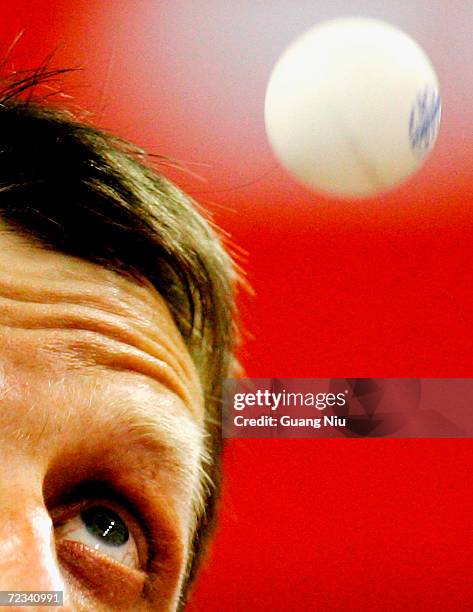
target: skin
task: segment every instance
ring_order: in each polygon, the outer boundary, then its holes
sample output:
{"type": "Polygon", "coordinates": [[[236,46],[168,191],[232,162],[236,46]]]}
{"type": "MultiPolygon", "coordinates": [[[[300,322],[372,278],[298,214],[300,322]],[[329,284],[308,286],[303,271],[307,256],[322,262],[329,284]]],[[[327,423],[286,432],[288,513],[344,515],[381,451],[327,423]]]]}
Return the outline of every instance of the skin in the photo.
{"type": "Polygon", "coordinates": [[[65,611],[155,610],[170,611],[177,607],[198,507],[204,412],[200,383],[190,356],[164,302],[152,287],[134,282],[102,267],[37,247],[0,225],[0,540],[0,590],[64,590],[65,611]],[[90,533],[82,518],[84,510],[99,506],[117,514],[130,532],[126,543],[110,547],[90,533]]]}

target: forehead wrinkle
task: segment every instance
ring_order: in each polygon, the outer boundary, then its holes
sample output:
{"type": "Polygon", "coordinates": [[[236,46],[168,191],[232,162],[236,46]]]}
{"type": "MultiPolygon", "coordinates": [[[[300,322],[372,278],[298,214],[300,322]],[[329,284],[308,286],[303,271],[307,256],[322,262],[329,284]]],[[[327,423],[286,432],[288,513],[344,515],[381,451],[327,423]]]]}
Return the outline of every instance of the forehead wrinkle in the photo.
{"type": "MultiPolygon", "coordinates": [[[[201,385],[195,365],[168,309],[166,303],[151,284],[141,285],[101,266],[59,254],[47,252],[47,265],[45,273],[40,275],[37,269],[22,265],[15,275],[0,265],[0,325],[29,329],[46,328],[87,330],[99,334],[135,348],[135,357],[146,354],[160,362],[173,375],[172,387],[195,409],[195,405],[203,403],[201,385]],[[50,258],[59,258],[61,265],[50,266],[50,258]]],[[[85,351],[84,333],[78,337],[77,352],[83,356],[85,351]]],[[[89,364],[91,355],[99,353],[99,342],[94,338],[88,356],[89,364]]],[[[70,357],[74,354],[73,343],[69,343],[68,352],[70,357]]],[[[107,354],[106,361],[108,366],[113,366],[107,354]]],[[[43,259],[46,253],[37,249],[43,259]]],[[[32,257],[29,248],[27,256],[32,257]]]]}
{"type": "Polygon", "coordinates": [[[18,303],[13,300],[0,297],[0,326],[8,328],[46,330],[75,330],[92,332],[134,348],[166,365],[175,379],[180,381],[180,386],[187,388],[186,395],[192,399],[192,387],[198,389],[197,377],[190,358],[186,356],[186,349],[182,347],[180,342],[171,340],[165,331],[161,330],[157,321],[155,325],[145,325],[127,318],[82,305],[70,304],[42,304],[18,303]]]}
{"type": "Polygon", "coordinates": [[[144,376],[164,385],[171,392],[181,399],[189,412],[199,423],[203,418],[204,405],[200,400],[200,393],[194,391],[189,383],[177,375],[168,363],[133,346],[93,331],[76,329],[48,329],[7,327],[0,325],[0,347],[3,347],[3,359],[8,362],[10,370],[22,370],[23,376],[34,375],[39,371],[55,377],[64,376],[67,385],[67,376],[77,372],[87,375],[120,372],[144,376]]]}
{"type": "Polygon", "coordinates": [[[43,301],[45,296],[54,301],[56,295],[63,296],[67,301],[66,295],[75,296],[79,299],[90,299],[92,303],[101,304],[105,307],[111,301],[114,312],[123,304],[134,300],[133,309],[137,304],[146,305],[154,311],[157,302],[164,305],[164,301],[154,286],[146,278],[138,279],[84,259],[55,251],[33,242],[17,234],[0,220],[0,245],[2,249],[2,256],[0,260],[0,286],[26,300],[29,294],[39,294],[39,301],[43,301]]]}
{"type": "MultiPolygon", "coordinates": [[[[169,364],[192,391],[195,397],[202,395],[202,384],[194,362],[165,301],[152,284],[145,279],[138,280],[118,273],[95,263],[47,249],[14,232],[8,225],[0,220],[0,245],[3,255],[0,259],[0,295],[5,299],[15,300],[17,304],[49,306],[51,315],[55,304],[59,312],[61,303],[65,313],[60,326],[47,323],[45,327],[75,327],[99,332],[130,344],[163,360],[167,358],[169,364]],[[76,312],[77,324],[71,320],[70,312],[76,312]],[[79,322],[82,316],[85,324],[79,322]]],[[[0,301],[0,326],[2,321],[3,305],[0,301]]],[[[30,324],[24,327],[39,327],[30,324]]],[[[204,402],[201,397],[196,403],[204,402]]],[[[36,312],[31,307],[30,314],[36,312]]]]}
{"type": "Polygon", "coordinates": [[[23,268],[15,271],[0,269],[0,294],[18,301],[44,303],[54,303],[58,302],[89,305],[114,313],[132,316],[138,311],[146,310],[146,314],[151,314],[157,310],[167,310],[163,299],[152,285],[145,281],[139,282],[97,265],[86,262],[81,262],[85,266],[94,266],[92,270],[86,268],[82,273],[75,271],[73,275],[66,268],[60,276],[56,268],[53,276],[48,275],[47,271],[38,276],[23,268]]]}
{"type": "Polygon", "coordinates": [[[85,305],[128,318],[142,325],[154,324],[159,317],[159,326],[179,339],[183,350],[181,356],[182,361],[190,360],[186,346],[166,303],[156,288],[146,279],[137,279],[114,271],[96,263],[48,249],[18,234],[9,226],[0,220],[0,246],[2,250],[0,261],[0,295],[21,301],[36,302],[42,304],[59,302],[85,305]]]}
{"type": "MultiPolygon", "coordinates": [[[[148,284],[144,286],[122,277],[116,273],[95,266],[93,280],[75,276],[71,279],[63,279],[35,278],[28,274],[24,279],[0,272],[0,297],[22,303],[52,306],[58,304],[72,308],[83,307],[85,314],[88,307],[91,313],[114,315],[128,321],[142,329],[147,328],[147,333],[152,333],[153,327],[162,327],[166,332],[178,331],[165,302],[153,286],[148,284]]],[[[183,350],[179,353],[182,366],[188,364],[190,359],[186,354],[187,349],[179,333],[179,343],[183,350]]],[[[161,341],[168,347],[170,342],[164,336],[161,341]]]]}

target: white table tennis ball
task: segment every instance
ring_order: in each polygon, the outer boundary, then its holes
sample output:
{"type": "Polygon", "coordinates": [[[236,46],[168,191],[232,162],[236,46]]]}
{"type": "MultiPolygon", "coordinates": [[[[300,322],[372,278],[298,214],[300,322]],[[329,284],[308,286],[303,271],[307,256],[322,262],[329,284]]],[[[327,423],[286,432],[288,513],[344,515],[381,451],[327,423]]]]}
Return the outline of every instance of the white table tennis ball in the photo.
{"type": "Polygon", "coordinates": [[[276,156],[287,170],[308,187],[344,197],[363,197],[375,195],[396,185],[408,177],[420,166],[435,142],[440,120],[441,107],[437,77],[426,54],[407,34],[384,22],[366,18],[345,18],[321,23],[303,34],[286,49],[275,66],[268,84],[265,103],[265,121],[268,138],[276,156]]]}

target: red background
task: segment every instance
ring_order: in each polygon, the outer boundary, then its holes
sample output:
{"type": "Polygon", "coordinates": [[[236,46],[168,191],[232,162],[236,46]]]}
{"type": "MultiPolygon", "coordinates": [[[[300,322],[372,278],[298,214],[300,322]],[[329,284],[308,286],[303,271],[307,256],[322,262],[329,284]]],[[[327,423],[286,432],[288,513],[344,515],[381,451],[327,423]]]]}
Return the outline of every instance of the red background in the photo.
{"type": "MultiPolygon", "coordinates": [[[[0,8],[0,46],[4,51],[20,29],[25,32],[14,56],[17,67],[33,66],[57,46],[55,65],[82,66],[83,70],[67,79],[65,87],[77,103],[94,111],[96,122],[152,150],[187,163],[188,172],[168,168],[168,174],[212,212],[226,232],[255,292],[241,297],[245,333],[241,356],[249,376],[267,377],[393,376],[424,377],[471,377],[473,349],[470,320],[473,301],[471,278],[473,180],[472,38],[473,12],[470,1],[421,1],[351,2],[216,0],[16,0],[0,8]],[[267,147],[263,124],[263,96],[270,69],[287,43],[309,26],[325,18],[353,14],[383,18],[403,28],[421,43],[437,68],[445,107],[439,140],[425,167],[408,183],[381,198],[353,202],[329,199],[303,191],[278,166],[267,147]]],[[[191,608],[194,612],[324,610],[470,610],[473,604],[472,446],[470,440],[253,440],[228,442],[225,459],[225,483],[220,530],[208,564],[203,572],[191,608]]]]}

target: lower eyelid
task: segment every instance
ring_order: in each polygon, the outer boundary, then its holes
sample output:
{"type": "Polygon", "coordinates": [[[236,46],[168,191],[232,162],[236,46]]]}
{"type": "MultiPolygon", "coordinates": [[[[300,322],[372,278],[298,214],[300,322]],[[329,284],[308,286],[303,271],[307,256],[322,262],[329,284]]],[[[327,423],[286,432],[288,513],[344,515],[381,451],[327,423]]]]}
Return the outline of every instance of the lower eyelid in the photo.
{"type": "Polygon", "coordinates": [[[111,605],[119,605],[123,608],[132,605],[142,595],[146,579],[146,572],[128,567],[110,558],[80,542],[69,540],[58,540],[56,547],[58,558],[62,565],[93,595],[111,605]]]}

